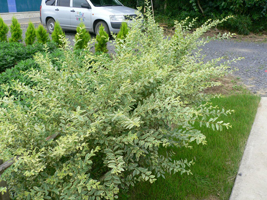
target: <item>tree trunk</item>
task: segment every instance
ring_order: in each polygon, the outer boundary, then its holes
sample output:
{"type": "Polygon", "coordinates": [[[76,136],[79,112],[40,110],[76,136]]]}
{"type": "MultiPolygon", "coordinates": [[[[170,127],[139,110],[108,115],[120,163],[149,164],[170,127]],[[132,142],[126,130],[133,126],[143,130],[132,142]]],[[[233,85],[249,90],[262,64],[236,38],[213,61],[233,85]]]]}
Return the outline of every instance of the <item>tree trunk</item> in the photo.
{"type": "Polygon", "coordinates": [[[164,0],[164,12],[166,15],[167,5],[167,0],[164,0]]]}
{"type": "MultiPolygon", "coordinates": [[[[7,190],[7,192],[2,195],[0,192],[0,200],[10,200],[8,189],[7,190]]],[[[6,187],[7,188],[7,183],[4,181],[0,181],[0,187],[6,187]]],[[[3,160],[0,160],[0,165],[4,164],[3,163],[3,160]]]]}
{"type": "Polygon", "coordinates": [[[151,0],[151,5],[153,17],[154,19],[154,13],[153,0],[151,0]]]}
{"type": "Polygon", "coordinates": [[[200,4],[199,0],[197,0],[197,2],[198,6],[201,11],[203,15],[204,16],[205,16],[204,12],[200,4]]]}

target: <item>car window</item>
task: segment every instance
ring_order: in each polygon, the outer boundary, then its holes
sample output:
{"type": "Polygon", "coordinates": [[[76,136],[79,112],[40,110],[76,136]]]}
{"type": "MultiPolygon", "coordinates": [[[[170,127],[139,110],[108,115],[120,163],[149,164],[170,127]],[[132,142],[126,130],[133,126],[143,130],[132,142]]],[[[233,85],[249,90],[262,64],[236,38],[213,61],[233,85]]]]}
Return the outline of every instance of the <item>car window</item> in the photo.
{"type": "Polygon", "coordinates": [[[87,4],[89,3],[85,0],[73,0],[73,7],[76,7],[81,8],[82,6],[80,5],[85,3],[87,4]]]}
{"type": "Polygon", "coordinates": [[[70,7],[70,0],[57,0],[57,5],[59,6],[70,7]]]}
{"type": "Polygon", "coordinates": [[[117,0],[91,0],[91,2],[92,2],[94,6],[98,7],[107,6],[122,6],[122,4],[117,0]]]}
{"type": "Polygon", "coordinates": [[[46,0],[45,3],[47,5],[53,5],[54,7],[55,3],[55,0],[46,0]]]}

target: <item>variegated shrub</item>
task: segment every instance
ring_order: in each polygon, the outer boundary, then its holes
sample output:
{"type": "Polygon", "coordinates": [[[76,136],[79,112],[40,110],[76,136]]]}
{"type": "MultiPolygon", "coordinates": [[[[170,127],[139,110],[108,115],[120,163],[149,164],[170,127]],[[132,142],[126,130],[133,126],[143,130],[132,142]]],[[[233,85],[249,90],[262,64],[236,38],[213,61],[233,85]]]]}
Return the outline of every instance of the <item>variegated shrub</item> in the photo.
{"type": "Polygon", "coordinates": [[[178,147],[185,148],[190,147],[191,142],[206,144],[205,135],[196,128],[202,125],[219,130],[223,127],[229,128],[229,124],[218,120],[219,115],[226,115],[231,112],[203,102],[208,102],[211,96],[205,93],[204,89],[220,84],[212,80],[224,76],[227,72],[227,66],[223,63],[217,64],[220,59],[204,62],[198,51],[198,47],[208,41],[200,38],[201,34],[219,22],[209,22],[193,32],[189,33],[189,27],[177,22],[174,37],[165,38],[163,31],[154,21],[149,8],[144,19],[140,18],[136,20],[129,31],[124,44],[114,44],[117,52],[111,56],[92,54],[89,50],[93,45],[93,40],[89,45],[87,50],[81,51],[79,57],[67,48],[62,49],[65,55],[59,68],[54,67],[48,55],[38,54],[35,58],[41,69],[28,71],[27,74],[36,85],[30,87],[15,81],[12,90],[17,90],[21,96],[16,97],[7,95],[0,100],[1,104],[0,115],[0,153],[2,159],[7,160],[16,156],[14,163],[9,169],[5,171],[1,178],[7,180],[12,195],[17,199],[113,199],[118,197],[119,190],[124,189],[140,181],[148,181],[152,183],[166,173],[190,173],[189,168],[193,161],[181,160],[172,160],[173,151],[168,151],[169,147],[178,147]],[[159,149],[165,149],[165,153],[159,153],[159,149]]]}

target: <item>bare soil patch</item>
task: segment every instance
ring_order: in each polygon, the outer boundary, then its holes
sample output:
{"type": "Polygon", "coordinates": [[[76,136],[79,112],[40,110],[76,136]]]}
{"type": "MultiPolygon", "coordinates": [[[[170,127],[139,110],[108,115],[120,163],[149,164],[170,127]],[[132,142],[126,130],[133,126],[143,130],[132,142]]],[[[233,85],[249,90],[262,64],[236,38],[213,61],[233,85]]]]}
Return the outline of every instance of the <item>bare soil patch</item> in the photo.
{"type": "MultiPolygon", "coordinates": [[[[267,32],[263,32],[258,34],[252,33],[251,33],[248,35],[240,35],[236,34],[230,39],[235,40],[250,42],[267,42],[267,32]]],[[[208,31],[204,34],[204,37],[210,36],[208,37],[213,37],[219,34],[229,33],[229,31],[223,30],[219,30],[215,28],[208,31]]]]}
{"type": "Polygon", "coordinates": [[[226,96],[230,95],[243,93],[245,92],[249,92],[246,88],[244,84],[242,83],[240,79],[230,74],[222,78],[213,81],[220,82],[222,83],[220,84],[222,85],[209,88],[204,91],[205,93],[214,94],[220,94],[226,96]]]}

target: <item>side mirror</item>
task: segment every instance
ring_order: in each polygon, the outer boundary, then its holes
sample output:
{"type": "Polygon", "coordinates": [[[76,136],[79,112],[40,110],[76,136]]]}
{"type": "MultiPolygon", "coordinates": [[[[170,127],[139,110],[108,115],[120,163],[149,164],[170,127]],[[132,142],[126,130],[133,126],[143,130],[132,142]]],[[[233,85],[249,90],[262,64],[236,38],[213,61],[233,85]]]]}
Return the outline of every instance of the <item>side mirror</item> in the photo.
{"type": "Polygon", "coordinates": [[[81,6],[82,8],[86,8],[91,9],[91,5],[90,7],[89,3],[82,3],[81,6]]]}

